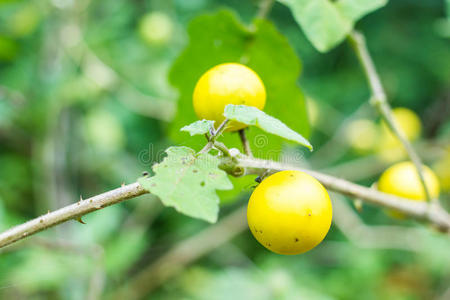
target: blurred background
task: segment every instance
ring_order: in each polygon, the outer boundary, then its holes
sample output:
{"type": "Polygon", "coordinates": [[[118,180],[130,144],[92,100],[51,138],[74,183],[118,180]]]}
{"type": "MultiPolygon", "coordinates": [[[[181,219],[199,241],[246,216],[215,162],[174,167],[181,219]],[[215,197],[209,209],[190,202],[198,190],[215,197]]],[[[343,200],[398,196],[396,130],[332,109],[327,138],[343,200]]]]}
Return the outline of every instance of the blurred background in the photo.
{"type": "MultiPolygon", "coordinates": [[[[174,137],[174,127],[180,90],[169,77],[189,76],[190,68],[170,68],[189,42],[188,22],[203,14],[213,14],[222,9],[231,10],[242,23],[250,25],[258,10],[258,0],[114,0],[36,0],[32,1],[0,0],[0,231],[57,208],[134,181],[156,161],[169,145],[184,145],[189,136],[174,137]]],[[[60,225],[0,251],[0,299],[101,299],[121,294],[124,299],[329,299],[450,299],[450,243],[448,238],[415,221],[392,218],[382,209],[365,205],[333,193],[334,223],[325,241],[311,252],[297,256],[281,256],[270,252],[257,243],[248,230],[243,209],[255,183],[252,178],[240,183],[235,191],[221,195],[223,200],[219,222],[213,225],[184,216],[162,206],[157,198],[147,195],[83,216],[84,225],[75,221],[60,225]]],[[[395,0],[358,22],[357,28],[363,31],[398,121],[424,160],[440,177],[443,205],[449,208],[450,169],[450,27],[443,1],[395,0]]],[[[310,44],[286,7],[276,2],[267,18],[287,39],[301,62],[302,68],[298,83],[303,93],[310,126],[303,129],[317,151],[302,154],[304,165],[368,186],[372,185],[383,170],[394,162],[405,159],[405,154],[368,104],[369,91],[362,72],[349,45],[345,42],[326,54],[318,53],[310,44]]],[[[289,156],[298,149],[287,148],[284,155],[289,156]]]]}

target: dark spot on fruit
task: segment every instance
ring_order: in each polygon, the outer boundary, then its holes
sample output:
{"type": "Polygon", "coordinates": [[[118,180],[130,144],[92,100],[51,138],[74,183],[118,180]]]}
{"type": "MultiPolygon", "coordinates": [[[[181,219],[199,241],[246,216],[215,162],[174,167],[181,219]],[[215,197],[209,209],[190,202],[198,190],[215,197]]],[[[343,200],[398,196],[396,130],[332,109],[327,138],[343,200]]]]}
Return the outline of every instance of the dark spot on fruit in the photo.
{"type": "Polygon", "coordinates": [[[292,174],[290,174],[290,177],[294,177],[294,175],[292,174]]]}
{"type": "Polygon", "coordinates": [[[203,180],[200,184],[201,186],[205,186],[205,182],[203,180]]]}
{"type": "Polygon", "coordinates": [[[295,238],[295,242],[298,242],[300,240],[297,238],[295,238]]]}
{"type": "Polygon", "coordinates": [[[308,213],[308,216],[311,216],[311,213],[308,213]]]}

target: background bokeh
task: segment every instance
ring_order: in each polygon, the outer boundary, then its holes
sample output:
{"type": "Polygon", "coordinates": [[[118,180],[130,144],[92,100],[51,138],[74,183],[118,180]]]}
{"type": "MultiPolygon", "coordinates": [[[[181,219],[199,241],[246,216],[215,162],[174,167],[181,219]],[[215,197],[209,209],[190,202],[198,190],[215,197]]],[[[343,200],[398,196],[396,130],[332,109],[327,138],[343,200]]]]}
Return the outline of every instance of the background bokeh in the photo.
{"type": "MultiPolygon", "coordinates": [[[[286,7],[276,2],[267,19],[275,25],[263,23],[250,24],[258,9],[256,0],[113,0],[36,0],[32,1],[0,0],[0,231],[39,215],[74,202],[134,181],[155,162],[161,159],[164,149],[172,145],[188,145],[200,149],[203,145],[178,129],[196,119],[184,109],[176,110],[189,95],[189,83],[216,61],[213,53],[203,52],[208,44],[209,33],[222,30],[225,37],[232,26],[211,23],[203,32],[192,25],[189,45],[188,23],[203,14],[223,16],[224,23],[234,19],[250,26],[265,27],[267,32],[252,51],[258,66],[270,66],[270,61],[260,54],[289,57],[293,71],[278,63],[280,77],[266,79],[276,87],[292,80],[292,88],[276,90],[277,98],[285,97],[287,102],[271,104],[281,120],[288,118],[303,134],[308,135],[316,150],[312,153],[287,146],[283,155],[307,166],[369,186],[388,165],[405,158],[397,143],[390,141],[378,117],[368,103],[369,91],[360,67],[349,45],[345,42],[326,54],[318,53],[308,41],[286,7]],[[309,112],[294,119],[287,113],[290,105],[309,112]],[[303,95],[294,84],[301,65],[301,74],[297,81],[303,95]],[[301,102],[289,102],[293,96],[301,102]]],[[[254,178],[234,181],[236,190],[221,193],[222,204],[220,222],[213,225],[178,214],[171,208],[164,208],[156,197],[145,195],[82,217],[86,226],[73,220],[0,251],[0,299],[103,299],[119,291],[150,299],[450,299],[450,239],[415,221],[391,218],[385,211],[333,194],[334,223],[325,241],[313,251],[299,256],[280,256],[266,250],[250,235],[241,209],[255,185],[254,178]]],[[[450,22],[446,17],[444,1],[395,0],[358,22],[357,27],[363,32],[392,106],[409,108],[420,118],[419,128],[410,137],[426,164],[433,168],[441,179],[443,204],[448,208],[450,183],[450,22]]],[[[273,70],[261,68],[263,78],[273,70]]],[[[261,141],[281,145],[280,140],[261,141]]],[[[414,126],[406,120],[405,131],[414,126]]]]}

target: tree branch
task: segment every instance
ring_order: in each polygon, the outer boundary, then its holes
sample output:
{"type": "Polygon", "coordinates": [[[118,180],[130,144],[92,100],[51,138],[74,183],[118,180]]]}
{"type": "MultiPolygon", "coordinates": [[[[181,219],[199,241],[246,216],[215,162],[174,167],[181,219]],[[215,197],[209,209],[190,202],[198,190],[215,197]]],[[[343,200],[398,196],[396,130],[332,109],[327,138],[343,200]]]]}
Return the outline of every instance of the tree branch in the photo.
{"type": "MultiPolygon", "coordinates": [[[[267,169],[271,173],[283,170],[298,170],[309,174],[314,177],[319,181],[328,189],[372,204],[397,210],[414,218],[426,220],[435,225],[443,231],[450,231],[450,215],[437,203],[429,203],[402,198],[387,194],[338,178],[322,173],[316,171],[300,168],[294,165],[284,164],[272,161],[246,157],[242,155],[233,156],[231,160],[227,157],[222,158],[225,165],[225,169],[235,176],[232,170],[241,169],[245,169],[245,174],[255,174],[262,175],[267,169]]],[[[124,200],[132,198],[148,193],[139,183],[136,182],[78,202],[46,214],[22,224],[14,227],[0,234],[0,248],[6,246],[24,238],[69,220],[78,218],[93,211],[118,203],[124,200]]]]}
{"type": "Polygon", "coordinates": [[[22,224],[14,227],[0,234],[0,248],[6,246],[24,238],[69,220],[78,218],[90,212],[104,208],[111,205],[116,204],[124,200],[139,196],[148,192],[142,188],[140,184],[136,182],[95,196],[78,202],[46,214],[22,224]]]}
{"type": "Polygon", "coordinates": [[[345,195],[359,199],[372,204],[389,208],[394,209],[415,218],[426,220],[435,225],[440,229],[444,231],[450,231],[450,215],[436,203],[430,203],[418,201],[414,201],[388,194],[341,179],[322,173],[287,164],[253,158],[247,158],[242,156],[237,159],[239,167],[246,168],[246,174],[260,174],[268,169],[272,173],[284,170],[298,170],[306,173],[314,177],[328,189],[345,195]]]}
{"type": "MultiPolygon", "coordinates": [[[[417,171],[427,199],[428,201],[432,200],[427,186],[426,185],[423,173],[423,165],[421,160],[394,118],[380,79],[367,47],[363,34],[356,31],[351,32],[348,37],[348,38],[355,52],[364,71],[372,93],[370,101],[372,105],[376,108],[394,135],[398,138],[408,154],[410,159],[416,167],[417,171]]],[[[437,202],[437,199],[433,199],[433,202],[437,202]]]]}

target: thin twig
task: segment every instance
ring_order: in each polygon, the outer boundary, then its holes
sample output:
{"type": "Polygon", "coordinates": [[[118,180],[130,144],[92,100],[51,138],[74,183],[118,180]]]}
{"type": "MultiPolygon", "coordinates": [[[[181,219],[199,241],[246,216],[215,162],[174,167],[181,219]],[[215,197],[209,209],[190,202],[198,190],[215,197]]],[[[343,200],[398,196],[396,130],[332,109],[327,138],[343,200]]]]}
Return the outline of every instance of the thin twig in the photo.
{"type": "Polygon", "coordinates": [[[251,149],[250,144],[247,138],[246,139],[245,129],[240,129],[239,132],[240,139],[243,146],[244,152],[247,156],[252,157],[253,157],[251,149]]]}
{"type": "Polygon", "coordinates": [[[214,139],[221,135],[226,128],[226,126],[230,120],[227,117],[219,126],[215,132],[214,131],[214,136],[212,138],[214,139]]]}
{"type": "Polygon", "coordinates": [[[396,137],[398,138],[408,154],[410,159],[416,167],[418,174],[426,196],[427,201],[431,201],[431,197],[423,175],[423,165],[421,160],[394,118],[380,79],[367,47],[364,36],[360,32],[353,31],[348,37],[364,71],[372,93],[370,101],[372,105],[376,108],[388,126],[396,137]]]}
{"type": "Polygon", "coordinates": [[[84,200],[78,202],[49,213],[43,215],[39,217],[0,233],[0,248],[49,228],[72,219],[75,219],[93,211],[101,209],[111,205],[116,204],[124,200],[136,197],[143,194],[148,193],[138,182],[133,183],[84,200]]]}

